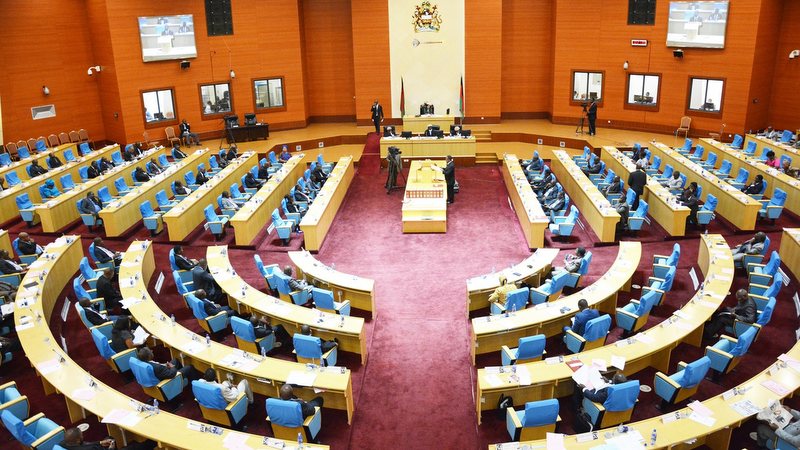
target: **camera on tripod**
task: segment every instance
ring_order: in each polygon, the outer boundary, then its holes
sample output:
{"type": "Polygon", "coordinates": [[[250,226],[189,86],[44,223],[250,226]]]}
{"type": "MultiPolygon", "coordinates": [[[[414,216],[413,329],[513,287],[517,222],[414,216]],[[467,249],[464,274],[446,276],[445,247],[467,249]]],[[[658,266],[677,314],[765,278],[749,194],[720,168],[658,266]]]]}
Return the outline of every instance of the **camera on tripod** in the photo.
{"type": "Polygon", "coordinates": [[[399,148],[394,146],[390,146],[389,148],[388,146],[388,151],[391,156],[394,156],[402,154],[402,152],[399,148]]]}
{"type": "Polygon", "coordinates": [[[581,106],[584,112],[586,112],[589,104],[588,102],[583,102],[582,101],[581,106]]]}

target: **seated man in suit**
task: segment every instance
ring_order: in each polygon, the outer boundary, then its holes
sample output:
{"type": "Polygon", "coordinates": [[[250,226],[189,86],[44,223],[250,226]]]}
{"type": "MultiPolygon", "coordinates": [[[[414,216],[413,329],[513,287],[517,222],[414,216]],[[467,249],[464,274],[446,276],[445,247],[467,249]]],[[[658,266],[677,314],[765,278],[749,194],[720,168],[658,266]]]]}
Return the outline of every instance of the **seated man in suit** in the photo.
{"type": "Polygon", "coordinates": [[[79,299],[78,303],[84,310],[86,318],[91,324],[95,326],[100,325],[109,321],[116,320],[112,316],[108,316],[97,311],[94,307],[90,299],[86,297],[79,299]]]}
{"type": "Polygon", "coordinates": [[[55,151],[48,156],[47,161],[48,166],[52,168],[56,168],[62,166],[63,164],[56,154],[55,151]]]}
{"type": "Polygon", "coordinates": [[[304,190],[298,182],[295,187],[295,192],[294,196],[296,201],[305,202],[309,204],[309,206],[312,202],[312,199],[310,197],[307,192],[304,191],[304,190]]]}
{"type": "Polygon", "coordinates": [[[746,194],[751,195],[760,194],[764,188],[763,175],[757,174],[752,183],[749,184],[742,188],[742,192],[746,194]]]}
{"type": "Polygon", "coordinates": [[[247,380],[243,378],[235,387],[228,379],[220,383],[217,380],[217,372],[212,368],[207,368],[201,381],[220,388],[223,398],[228,402],[234,401],[239,397],[240,393],[244,392],[247,398],[249,404],[253,404],[254,400],[253,393],[247,380]]]}
{"type": "Polygon", "coordinates": [[[324,172],[321,165],[317,165],[311,173],[311,178],[312,182],[316,184],[317,186],[322,187],[327,180],[328,176],[324,172]]]}
{"type": "Polygon", "coordinates": [[[173,248],[173,252],[176,265],[180,270],[191,270],[197,265],[198,261],[194,259],[190,259],[183,254],[183,249],[181,245],[175,245],[173,248]]]}
{"type": "Polygon", "coordinates": [[[118,447],[116,442],[111,436],[107,437],[102,440],[94,442],[90,442],[84,441],[82,431],[77,427],[65,429],[63,441],[58,445],[67,450],[112,450],[116,449],[125,450],[153,450],[156,446],[156,442],[149,440],[143,442],[131,441],[131,443],[123,447],[118,447]]]}
{"type": "Polygon", "coordinates": [[[555,212],[560,211],[565,207],[566,200],[565,198],[565,194],[563,191],[559,191],[554,199],[551,200],[543,205],[542,206],[543,211],[548,215],[551,211],[555,212]]]}
{"type": "Polygon", "coordinates": [[[249,170],[245,176],[244,183],[246,188],[255,189],[259,189],[263,186],[265,182],[256,178],[249,170]]]}
{"type": "Polygon", "coordinates": [[[607,199],[609,195],[621,193],[620,181],[621,181],[619,176],[615,175],[610,184],[606,188],[601,191],[607,199]]]}
{"type": "Polygon", "coordinates": [[[580,267],[582,261],[586,254],[585,248],[581,246],[576,248],[575,253],[568,253],[564,258],[564,267],[559,268],[555,267],[553,268],[553,272],[564,270],[570,273],[574,273],[578,271],[580,267]]]}
{"type": "Polygon", "coordinates": [[[116,251],[111,250],[106,247],[101,237],[95,237],[93,241],[94,245],[94,256],[96,260],[100,263],[107,263],[113,261],[115,267],[119,267],[123,257],[123,253],[116,251]]]}
{"type": "Polygon", "coordinates": [[[175,189],[175,193],[179,195],[187,195],[191,193],[191,190],[187,188],[183,185],[181,181],[177,180],[176,180],[174,185],[175,189]]]}
{"type": "Polygon", "coordinates": [[[764,245],[766,238],[766,234],[762,232],[757,232],[752,238],[738,245],[732,249],[733,257],[735,263],[739,263],[743,260],[745,255],[753,255],[762,253],[764,249],[764,245]]]}
{"type": "Polygon", "coordinates": [[[103,206],[102,201],[96,196],[95,192],[90,190],[87,194],[85,198],[81,199],[79,203],[78,208],[81,214],[90,214],[94,217],[96,222],[102,221],[99,216],[99,212],[102,210],[103,206]]]}
{"type": "Polygon", "coordinates": [[[587,168],[582,171],[587,175],[598,174],[601,172],[602,168],[601,162],[599,158],[595,158],[594,160],[594,164],[590,163],[588,163],[587,168]]]}
{"type": "Polygon", "coordinates": [[[249,319],[253,328],[256,339],[262,338],[274,333],[276,340],[273,348],[280,348],[282,345],[291,341],[291,337],[282,325],[272,326],[269,318],[263,315],[260,319],[253,315],[249,319]]]}
{"type": "Polygon", "coordinates": [[[491,303],[497,303],[504,306],[506,302],[506,298],[508,294],[518,288],[515,283],[508,283],[507,277],[504,275],[500,275],[499,278],[500,286],[497,287],[490,296],[488,300],[491,303]]]}
{"type": "Polygon", "coordinates": [[[280,389],[280,396],[281,400],[294,401],[300,403],[302,412],[304,418],[312,416],[315,414],[315,407],[323,407],[324,400],[320,395],[309,401],[305,401],[294,396],[292,385],[288,384],[283,384],[280,389]]]}
{"type": "MultiPolygon", "coordinates": [[[[321,339],[321,350],[323,354],[329,351],[338,346],[338,339],[334,338],[333,340],[329,340],[321,339]]],[[[307,336],[312,336],[310,326],[305,324],[301,326],[301,334],[307,336]]]]}
{"type": "Polygon", "coordinates": [[[208,181],[208,177],[204,171],[198,170],[197,174],[195,178],[195,184],[199,185],[203,185],[204,184],[208,181]]]}
{"type": "Polygon", "coordinates": [[[114,168],[115,167],[113,163],[105,157],[101,157],[98,164],[101,173],[104,173],[114,168]]]}
{"type": "Polygon", "coordinates": [[[688,207],[690,210],[690,214],[687,218],[687,223],[694,225],[697,225],[697,213],[699,209],[699,199],[696,195],[697,189],[698,188],[697,183],[693,181],[683,191],[680,195],[678,201],[684,206],[688,207]]]}
{"type": "Polygon", "coordinates": [[[153,360],[154,354],[146,345],[138,350],[137,357],[140,361],[150,364],[153,368],[154,376],[161,381],[174,378],[180,372],[186,380],[190,383],[201,378],[200,374],[192,365],[182,366],[178,359],[174,359],[166,363],[160,363],[153,360]]]}
{"type": "Polygon", "coordinates": [[[383,136],[386,137],[396,137],[397,135],[395,133],[394,127],[390,126],[385,126],[384,128],[384,132],[383,136]]]}
{"type": "Polygon", "coordinates": [[[87,170],[87,176],[90,180],[91,179],[97,178],[100,174],[99,166],[97,161],[92,161],[88,167],[87,170]]]}
{"type": "Polygon", "coordinates": [[[181,137],[185,139],[187,143],[187,145],[191,145],[192,141],[197,145],[201,145],[201,143],[198,134],[191,132],[191,128],[186,119],[182,119],[181,123],[179,125],[179,130],[181,134],[181,137]]]}
{"type": "Polygon", "coordinates": [[[733,327],[734,319],[751,324],[755,322],[757,313],[755,301],[748,295],[747,289],[740,289],[735,292],[737,303],[735,307],[727,307],[720,311],[715,312],[710,321],[705,326],[703,337],[708,340],[716,339],[722,330],[726,327],[733,327]]]}
{"type": "Polygon", "coordinates": [[[149,166],[147,164],[148,172],[151,176],[157,175],[163,172],[164,168],[154,159],[156,158],[151,158],[149,162],[149,166]]]}
{"type": "Polygon", "coordinates": [[[296,213],[300,214],[301,218],[304,216],[307,210],[303,208],[299,205],[295,203],[294,199],[288,194],[283,197],[287,200],[287,209],[289,213],[296,213]]]}
{"type": "Polygon", "coordinates": [[[229,148],[226,154],[226,160],[229,162],[237,158],[238,156],[238,147],[234,144],[232,144],[229,148]]]}
{"type": "Polygon", "coordinates": [[[290,291],[298,291],[305,290],[308,292],[308,296],[309,300],[307,304],[313,304],[313,299],[311,298],[311,294],[313,286],[308,285],[305,280],[299,280],[293,277],[292,266],[285,266],[283,271],[286,276],[290,278],[288,283],[290,291]]]}
{"type": "MultiPolygon", "coordinates": [[[[597,389],[590,389],[582,385],[576,383],[576,387],[574,393],[574,397],[577,401],[577,405],[579,408],[582,403],[583,398],[587,398],[591,401],[603,404],[608,398],[608,386],[597,389]]],[[[611,380],[603,379],[610,385],[615,385],[624,383],[628,381],[624,374],[620,372],[614,374],[611,380]]]]}
{"type": "Polygon", "coordinates": [[[429,124],[426,129],[424,133],[424,136],[430,137],[435,136],[435,130],[433,126],[429,124]]]}
{"type": "Polygon", "coordinates": [[[207,262],[205,258],[201,258],[195,267],[191,271],[192,275],[193,287],[196,290],[203,290],[211,301],[215,303],[222,303],[225,294],[208,271],[207,267],[207,262]]]}
{"type": "Polygon", "coordinates": [[[140,166],[139,166],[134,169],[134,179],[138,182],[146,182],[150,180],[150,175],[140,166]]]}
{"type": "Polygon", "coordinates": [[[588,308],[588,303],[586,299],[580,299],[578,303],[579,311],[573,318],[572,322],[572,327],[564,327],[564,331],[571,330],[577,334],[582,336],[585,331],[585,329],[587,322],[600,316],[597,310],[588,308]]]}
{"type": "Polygon", "coordinates": [[[225,312],[228,317],[235,316],[240,317],[239,313],[228,306],[223,306],[212,301],[208,299],[206,292],[202,289],[197,289],[194,293],[195,297],[200,300],[203,306],[205,313],[210,316],[213,316],[221,312],[225,312]]]}
{"type": "Polygon", "coordinates": [[[13,259],[5,249],[0,250],[0,271],[4,274],[20,273],[24,274],[27,269],[13,260],[13,259]]]}
{"type": "Polygon", "coordinates": [[[220,205],[222,209],[226,209],[236,211],[240,210],[240,204],[233,200],[229,192],[224,190],[221,196],[220,205]]]}
{"type": "Polygon", "coordinates": [[[258,170],[257,177],[258,179],[267,181],[270,177],[269,170],[271,166],[269,162],[270,161],[264,161],[260,166],[258,170]]]}
{"type": "Polygon", "coordinates": [[[33,160],[31,163],[29,172],[31,177],[34,177],[47,173],[47,169],[39,165],[38,160],[33,160]]]}
{"type": "Polygon", "coordinates": [[[114,269],[106,268],[98,278],[96,286],[97,296],[105,299],[107,310],[113,310],[120,305],[120,302],[123,298],[118,288],[115,287],[112,282],[115,275],[114,269]]]}
{"type": "Polygon", "coordinates": [[[43,247],[35,243],[32,239],[27,232],[21,232],[18,236],[19,240],[18,242],[18,246],[20,254],[25,255],[30,255],[34,254],[39,255],[44,251],[43,247]]]}
{"type": "Polygon", "coordinates": [[[172,152],[173,156],[177,158],[178,159],[182,159],[187,157],[187,155],[181,150],[180,145],[181,144],[177,143],[173,146],[172,152]]]}

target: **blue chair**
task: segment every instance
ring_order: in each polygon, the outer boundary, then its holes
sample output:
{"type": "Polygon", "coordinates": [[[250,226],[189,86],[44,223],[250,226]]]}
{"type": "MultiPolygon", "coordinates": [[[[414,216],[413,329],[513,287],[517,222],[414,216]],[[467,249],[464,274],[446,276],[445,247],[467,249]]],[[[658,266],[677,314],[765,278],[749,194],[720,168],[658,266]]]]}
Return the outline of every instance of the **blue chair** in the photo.
{"type": "Polygon", "coordinates": [[[20,213],[22,220],[26,222],[29,227],[39,223],[39,217],[34,208],[40,204],[32,202],[27,192],[25,192],[16,196],[16,203],[20,213]]]}
{"type": "Polygon", "coordinates": [[[312,200],[314,199],[316,195],[316,191],[309,186],[306,182],[303,177],[299,177],[301,178],[298,178],[297,183],[302,188],[303,192],[309,193],[308,194],[308,195],[312,200]]]}
{"type": "Polygon", "coordinates": [[[783,167],[784,163],[787,162],[790,166],[792,162],[792,158],[789,156],[785,154],[780,156],[780,166],[783,167]]]}
{"type": "Polygon", "coordinates": [[[171,154],[173,159],[175,160],[179,160],[184,158],[178,151],[177,149],[173,148],[171,154]]]}
{"type": "Polygon", "coordinates": [[[713,171],[716,164],[718,158],[717,154],[713,152],[709,152],[707,160],[704,162],[700,162],[701,167],[702,167],[707,170],[712,171],[713,171]]]}
{"type": "Polygon", "coordinates": [[[728,180],[728,183],[740,190],[744,187],[749,177],[749,171],[744,168],[740,168],[735,179],[731,180],[728,180]]]}
{"type": "Polygon", "coordinates": [[[302,436],[304,442],[311,442],[315,440],[321,428],[321,409],[317,406],[313,415],[303,419],[302,409],[300,403],[290,400],[283,400],[276,398],[267,398],[266,403],[267,420],[270,424],[274,438],[297,442],[298,436],[302,436]]]}
{"type": "Polygon", "coordinates": [[[661,160],[660,156],[656,155],[652,158],[652,162],[649,167],[649,168],[644,171],[650,176],[656,175],[659,172],[662,160],[661,160]]]}
{"type": "MultiPolygon", "coordinates": [[[[120,151],[114,151],[116,152],[112,152],[111,157],[112,162],[114,166],[119,166],[125,163],[123,159],[120,151]]],[[[127,144],[130,145],[132,144],[127,144]]]]}
{"type": "Polygon", "coordinates": [[[217,215],[212,205],[207,205],[204,210],[204,214],[210,231],[215,237],[218,240],[224,236],[225,232],[225,226],[227,225],[229,218],[223,215],[221,216],[217,215]]]}
{"type": "MultiPolygon", "coordinates": [[[[621,196],[625,189],[624,188],[624,181],[620,178],[619,185],[619,189],[617,193],[610,193],[606,195],[606,197],[613,205],[617,205],[621,196]]],[[[632,194],[636,194],[634,193],[632,192],[632,194]]]]}
{"type": "Polygon", "coordinates": [[[168,257],[170,265],[172,271],[178,274],[183,283],[192,283],[192,275],[190,270],[181,270],[177,265],[175,259],[174,248],[171,248],[169,252],[168,257]]]}
{"type": "Polygon", "coordinates": [[[211,155],[209,158],[209,166],[211,170],[211,172],[215,174],[219,172],[221,168],[218,163],[215,155],[211,155]]]}
{"type": "Polygon", "coordinates": [[[6,167],[12,164],[11,156],[7,153],[0,153],[0,166],[6,167]]]}
{"type": "Polygon", "coordinates": [[[64,437],[65,429],[46,417],[41,413],[24,420],[16,416],[10,411],[3,411],[0,415],[3,423],[13,437],[21,444],[29,448],[40,450],[52,450],[54,446],[61,442],[64,437]]]}
{"type": "Polygon", "coordinates": [[[76,208],[78,211],[83,223],[87,226],[87,228],[91,231],[93,227],[97,225],[97,220],[93,214],[88,214],[81,212],[80,208],[80,204],[81,200],[76,200],[76,208]]]}
{"type": "MultiPolygon", "coordinates": [[[[22,273],[10,273],[8,274],[0,274],[0,281],[7,283],[14,287],[18,287],[22,281],[23,275],[22,273]]],[[[1,336],[4,333],[0,333],[1,336]]]]}
{"type": "Polygon", "coordinates": [[[113,201],[118,198],[113,196],[110,193],[110,192],[106,186],[103,186],[98,189],[97,193],[98,197],[104,205],[105,204],[113,201]]]}
{"type": "Polygon", "coordinates": [[[47,151],[47,146],[46,142],[44,138],[39,138],[35,143],[35,148],[37,153],[41,153],[47,151]]]}
{"type": "Polygon", "coordinates": [[[706,346],[705,355],[711,359],[711,367],[714,371],[714,378],[717,379],[721,376],[733,370],[747,352],[753,341],[757,330],[755,327],[751,327],[736,339],[723,335],[718,342],[711,346],[706,346]]]}
{"type": "Polygon", "coordinates": [[[765,264],[749,264],[747,268],[749,279],[749,284],[765,285],[769,285],[780,267],[781,263],[781,258],[777,251],[772,251],[769,261],[765,264]]]}
{"type": "Polygon", "coordinates": [[[776,303],[775,297],[770,297],[766,305],[763,310],[759,311],[755,322],[751,324],[744,321],[734,320],[733,326],[725,328],[725,331],[732,334],[738,338],[746,331],[752,328],[756,328],[756,335],[753,340],[756,340],[762,328],[770,322],[776,303]]]}
{"type": "Polygon", "coordinates": [[[575,156],[574,155],[573,160],[577,163],[575,164],[583,163],[587,162],[592,154],[591,150],[588,146],[584,146],[583,152],[581,155],[575,156]]]}
{"type": "Polygon", "coordinates": [[[349,299],[340,302],[336,302],[332,291],[315,287],[312,287],[312,297],[315,307],[320,310],[338,314],[344,316],[349,316],[351,307],[349,299]]]}
{"type": "Polygon", "coordinates": [[[600,180],[598,180],[594,183],[597,188],[601,190],[604,189],[610,185],[614,178],[616,174],[612,169],[608,169],[606,175],[600,180]]]}
{"type": "Polygon", "coordinates": [[[170,164],[165,154],[160,154],[157,160],[159,164],[163,169],[167,168],[170,164]]]}
{"type": "Polygon", "coordinates": [[[752,141],[748,142],[747,146],[743,151],[746,155],[751,156],[753,156],[757,148],[757,144],[755,141],[752,141]]]}
{"type": "MultiPolygon", "coordinates": [[[[176,190],[176,186],[175,181],[173,181],[170,186],[174,197],[177,203],[184,199],[187,195],[188,194],[178,194],[176,190]]],[[[190,188],[185,186],[188,191],[192,191],[191,190],[190,188]]]]}
{"type": "Polygon", "coordinates": [[[273,333],[261,338],[256,338],[253,326],[249,320],[234,316],[230,318],[230,323],[234,334],[236,338],[238,348],[251,353],[261,354],[262,352],[266,353],[272,350],[275,345],[275,334],[273,333]]]}
{"type": "Polygon", "coordinates": [[[589,350],[603,346],[610,329],[611,323],[611,318],[608,313],[587,321],[583,335],[579,335],[571,329],[566,330],[564,336],[564,341],[568,350],[572,353],[578,353],[584,351],[589,350]]]}
{"type": "Polygon", "coordinates": [[[565,286],[575,288],[579,285],[581,278],[587,274],[592,260],[593,255],[591,251],[587,251],[581,260],[580,265],[577,271],[572,273],[568,272],[566,273],[566,277],[565,286]]]}
{"type": "Polygon", "coordinates": [[[689,364],[682,361],[677,364],[678,370],[674,375],[667,375],[661,372],[657,372],[654,379],[654,389],[656,394],[662,399],[661,408],[663,409],[670,405],[677,404],[689,398],[695,394],[701,381],[704,379],[710,367],[711,359],[705,356],[689,364]]]}
{"type": "Polygon", "coordinates": [[[604,172],[606,168],[606,164],[604,161],[600,161],[599,166],[600,164],[600,172],[596,174],[590,174],[588,177],[590,181],[594,184],[598,183],[599,182],[605,178],[604,172]]]}
{"type": "Polygon", "coordinates": [[[697,215],[697,219],[698,225],[708,225],[715,217],[715,210],[718,203],[718,199],[713,195],[709,193],[706,200],[702,206],[698,210],[697,215]]]}
{"type": "Polygon", "coordinates": [[[761,200],[768,187],[768,183],[765,179],[762,184],[762,187],[760,192],[755,194],[749,194],[750,196],[751,197],[757,200],[761,200]]]}
{"type": "Polygon", "coordinates": [[[98,261],[95,254],[95,245],[93,241],[88,248],[88,253],[91,259],[95,266],[99,271],[109,268],[114,269],[114,262],[110,261],[103,263],[98,261]]]}
{"type": "Polygon", "coordinates": [[[17,236],[12,242],[12,247],[19,259],[22,264],[27,265],[31,264],[33,262],[38,258],[39,254],[29,254],[31,255],[21,254],[19,247],[19,239],[17,236]]]}
{"type": "Polygon", "coordinates": [[[288,202],[286,198],[282,198],[280,203],[281,207],[281,210],[286,218],[287,221],[292,222],[294,226],[299,226],[300,222],[302,218],[300,213],[293,213],[288,211],[288,202]]]}
{"type": "Polygon", "coordinates": [[[100,354],[113,370],[118,373],[123,373],[130,370],[130,360],[136,356],[136,348],[127,349],[118,353],[113,350],[110,345],[110,341],[106,335],[98,329],[93,327],[91,330],[92,339],[100,354]]]}
{"type": "Polygon", "coordinates": [[[87,257],[82,257],[79,264],[79,269],[81,274],[92,289],[95,289],[98,278],[102,275],[102,272],[93,270],[90,265],[87,257]]]}
{"type": "Polygon", "coordinates": [[[282,163],[279,161],[275,155],[274,151],[270,151],[269,153],[268,151],[268,158],[272,167],[276,170],[280,169],[282,167],[282,163]]]}
{"type": "Polygon", "coordinates": [[[755,302],[758,310],[764,310],[768,304],[769,298],[773,297],[777,298],[783,284],[783,276],[780,271],[775,274],[771,284],[767,285],[751,284],[749,286],[749,290],[748,294],[755,302]]]}
{"type": "Polygon", "coordinates": [[[78,149],[79,147],[79,151],[82,156],[85,156],[90,154],[92,150],[87,142],[86,142],[79,144],[78,149]]]}
{"type": "Polygon", "coordinates": [[[246,175],[242,175],[240,178],[242,188],[244,189],[245,193],[249,195],[250,196],[254,195],[258,190],[258,188],[249,188],[246,186],[245,179],[246,175]]]}
{"type": "Polygon", "coordinates": [[[741,135],[735,134],[732,142],[730,146],[735,149],[741,149],[744,141],[743,137],[741,135]]]}
{"type": "Polygon", "coordinates": [[[72,149],[67,148],[64,152],[64,156],[65,162],[75,162],[76,158],[72,150],[72,149]]]}
{"type": "Polygon", "coordinates": [[[18,147],[17,151],[17,155],[19,159],[25,159],[30,158],[31,154],[28,148],[24,146],[20,147],[18,147]]]}
{"type": "Polygon", "coordinates": [[[659,298],[658,292],[654,291],[647,291],[641,296],[640,300],[632,300],[625,306],[616,308],[616,315],[615,315],[617,326],[623,329],[626,333],[630,334],[635,332],[642,328],[647,322],[649,315],[659,298]]]}
{"type": "Polygon", "coordinates": [[[105,309],[105,303],[102,297],[98,298],[97,295],[96,289],[93,288],[87,289],[83,286],[83,282],[85,281],[84,276],[80,275],[73,279],[73,289],[77,299],[84,298],[88,298],[94,302],[97,301],[102,302],[103,307],[102,305],[101,309],[105,309]]]}
{"type": "Polygon", "coordinates": [[[507,311],[518,311],[526,308],[530,295],[530,290],[526,286],[512,291],[507,294],[505,304],[494,302],[490,303],[490,314],[495,315],[504,313],[507,311]]]}
{"type": "Polygon", "coordinates": [[[89,180],[88,173],[88,167],[84,166],[78,168],[78,172],[82,182],[85,183],[89,180]]]}
{"type": "Polygon", "coordinates": [[[679,177],[681,181],[681,183],[679,187],[674,189],[671,189],[670,192],[675,195],[679,195],[682,191],[686,185],[687,179],[686,174],[682,173],[681,173],[679,177]]]}
{"type": "Polygon", "coordinates": [[[588,415],[594,430],[595,429],[605,428],[629,421],[638,398],[639,392],[639,380],[632,380],[622,383],[608,386],[608,397],[603,404],[593,402],[586,398],[583,399],[583,409],[588,415]]]}
{"type": "Polygon", "coordinates": [[[732,169],[732,164],[729,160],[725,159],[722,163],[720,169],[714,172],[714,175],[721,179],[725,179],[729,177],[732,169]]]}
{"type": "Polygon", "coordinates": [[[230,191],[231,197],[235,202],[240,203],[246,202],[252,195],[241,192],[237,183],[232,183],[230,187],[230,191]]]}
{"type": "Polygon", "coordinates": [[[323,354],[321,347],[321,340],[319,337],[304,335],[297,333],[293,337],[293,342],[297,360],[300,363],[309,363],[318,364],[324,366],[335,366],[337,361],[338,351],[338,346],[334,347],[323,354]]]}
{"type": "Polygon", "coordinates": [[[182,393],[183,389],[187,384],[180,372],[173,378],[165,380],[160,380],[155,377],[152,365],[146,362],[142,362],[137,357],[133,357],[129,360],[130,368],[137,382],[146,394],[162,402],[166,402],[172,400],[182,393]]]}
{"type": "Polygon", "coordinates": [[[508,433],[513,441],[525,441],[545,439],[547,434],[555,431],[556,423],[560,420],[559,413],[559,404],[557,399],[548,399],[526,403],[524,410],[519,411],[515,411],[513,407],[506,408],[506,425],[508,433]]]}
{"type": "Polygon", "coordinates": [[[292,223],[281,218],[277,208],[273,210],[271,215],[273,224],[277,232],[278,236],[282,241],[285,247],[289,244],[291,238],[291,234],[293,227],[292,223]]]}
{"type": "Polygon", "coordinates": [[[549,229],[552,235],[557,236],[566,237],[571,236],[576,223],[578,219],[579,211],[574,205],[571,205],[569,216],[558,216],[554,217],[554,223],[549,224],[549,229]]]}
{"type": "Polygon", "coordinates": [[[217,203],[221,213],[230,219],[231,218],[236,214],[236,210],[223,208],[222,199],[222,195],[218,195],[217,198],[217,203]]]}
{"type": "Polygon", "coordinates": [[[225,311],[221,311],[213,316],[209,316],[206,312],[201,301],[196,298],[194,294],[188,294],[185,298],[194,316],[202,328],[208,333],[213,334],[221,331],[227,328],[228,324],[228,316],[225,311]]]}
{"type": "Polygon", "coordinates": [[[671,267],[677,267],[679,260],[680,260],[681,248],[679,243],[675,243],[673,246],[673,251],[669,256],[659,255],[653,255],[653,276],[663,279],[671,267]]]}
{"type": "Polygon", "coordinates": [[[150,232],[151,236],[155,236],[163,230],[163,219],[162,214],[154,211],[149,200],[146,200],[141,203],[139,209],[145,226],[150,232]]]}
{"type": "Polygon", "coordinates": [[[762,252],[758,254],[745,254],[739,263],[735,263],[736,267],[747,268],[751,264],[761,264],[769,249],[771,242],[770,238],[767,236],[763,244],[762,252]]]}
{"type": "Polygon", "coordinates": [[[33,176],[31,172],[32,164],[30,164],[25,166],[25,170],[28,176],[28,178],[33,178],[33,176]]]}
{"type": "Polygon", "coordinates": [[[774,225],[775,220],[779,218],[784,208],[787,197],[786,192],[776,187],[771,198],[768,200],[760,200],[762,205],[759,211],[759,217],[770,219],[774,225]]]}
{"type": "Polygon", "coordinates": [[[501,348],[501,357],[503,366],[514,365],[520,362],[540,361],[545,353],[546,336],[542,334],[525,337],[519,339],[517,348],[510,348],[504,344],[501,348]]]}
{"type": "Polygon", "coordinates": [[[240,392],[238,397],[233,401],[229,403],[223,396],[220,387],[200,380],[196,380],[192,382],[192,391],[204,418],[215,423],[230,427],[236,426],[243,419],[247,412],[248,406],[248,400],[245,392],[240,392]]]}
{"type": "Polygon", "coordinates": [[[655,291],[659,294],[656,306],[660,305],[664,300],[665,294],[671,290],[676,272],[676,267],[671,267],[663,278],[653,277],[649,277],[647,284],[642,287],[642,291],[655,291]]]}
{"type": "Polygon", "coordinates": [[[695,148],[695,151],[687,156],[687,158],[694,162],[699,163],[703,158],[704,152],[705,150],[703,146],[698,144],[695,148]]]}
{"type": "Polygon", "coordinates": [[[674,172],[674,168],[671,164],[666,164],[663,172],[661,175],[656,177],[659,181],[665,181],[672,177],[674,172]]]}
{"type": "Polygon", "coordinates": [[[114,185],[117,191],[117,195],[119,196],[123,196],[130,192],[131,190],[126,183],[122,177],[115,179],[114,185]]]}
{"type": "Polygon", "coordinates": [[[170,201],[164,189],[157,191],[155,198],[158,205],[159,210],[164,213],[168,212],[171,209],[178,203],[176,202],[170,201]]]}
{"type": "Polygon", "coordinates": [[[60,182],[63,190],[66,191],[73,189],[75,186],[73,179],[71,174],[68,173],[60,177],[60,182]]]}
{"type": "Polygon", "coordinates": [[[322,167],[323,172],[327,174],[330,173],[334,166],[334,163],[329,163],[324,161],[322,153],[319,153],[316,161],[318,165],[322,167]]]}
{"type": "Polygon", "coordinates": [[[30,412],[30,407],[28,397],[20,394],[15,381],[10,381],[0,386],[0,414],[4,411],[8,411],[19,419],[23,420],[27,418],[30,412]]]}
{"type": "Polygon", "coordinates": [[[258,254],[254,254],[253,256],[257,268],[266,281],[268,286],[271,291],[276,292],[277,290],[277,280],[275,274],[276,271],[280,271],[278,264],[264,265],[264,264],[261,258],[258,254]]]}
{"type": "Polygon", "coordinates": [[[645,221],[649,206],[647,202],[642,199],[640,199],[638,207],[636,210],[629,213],[628,224],[628,230],[633,231],[640,231],[645,221]]]}
{"type": "Polygon", "coordinates": [[[193,285],[192,281],[183,281],[177,271],[172,271],[173,279],[179,294],[183,297],[187,305],[187,307],[191,308],[186,298],[189,295],[194,293],[193,285]]]}
{"type": "Polygon", "coordinates": [[[305,290],[291,291],[289,284],[289,277],[279,270],[274,271],[276,282],[277,290],[281,298],[287,301],[291,301],[298,305],[303,305],[309,302],[311,298],[310,290],[305,290]]]}
{"type": "Polygon", "coordinates": [[[569,272],[565,271],[559,271],[554,273],[551,279],[546,281],[539,287],[530,289],[530,295],[532,304],[537,305],[551,300],[558,297],[570,278],[569,272]]]}
{"type": "Polygon", "coordinates": [[[188,189],[195,190],[199,187],[199,186],[196,181],[196,176],[195,176],[193,171],[190,170],[184,174],[184,179],[185,185],[188,189]]]}
{"type": "Polygon", "coordinates": [[[794,133],[790,130],[784,130],[784,131],[781,136],[780,142],[783,143],[789,143],[794,137],[794,133]]]}

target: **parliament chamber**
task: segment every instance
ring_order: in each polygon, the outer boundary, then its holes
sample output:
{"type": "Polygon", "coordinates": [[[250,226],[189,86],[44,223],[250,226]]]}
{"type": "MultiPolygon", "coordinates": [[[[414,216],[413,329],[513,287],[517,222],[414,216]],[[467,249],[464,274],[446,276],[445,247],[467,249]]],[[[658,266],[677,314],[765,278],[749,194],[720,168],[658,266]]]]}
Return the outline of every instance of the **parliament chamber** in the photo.
{"type": "Polygon", "coordinates": [[[62,449],[549,449],[800,449],[800,297],[800,123],[797,118],[800,3],[791,0],[576,2],[565,0],[410,1],[305,0],[176,2],[101,0],[92,2],[44,0],[35,6],[11,2],[0,10],[4,21],[0,94],[0,448],[62,449]]]}

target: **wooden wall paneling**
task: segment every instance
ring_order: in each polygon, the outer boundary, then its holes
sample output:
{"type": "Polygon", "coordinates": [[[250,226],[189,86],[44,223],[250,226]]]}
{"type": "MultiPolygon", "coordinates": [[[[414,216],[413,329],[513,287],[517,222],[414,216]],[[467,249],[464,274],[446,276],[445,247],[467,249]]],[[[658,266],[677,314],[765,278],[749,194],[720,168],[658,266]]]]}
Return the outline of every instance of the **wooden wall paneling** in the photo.
{"type": "Polygon", "coordinates": [[[470,123],[491,123],[500,121],[502,94],[501,85],[502,57],[503,0],[465,0],[465,75],[464,80],[466,121],[470,123]]]}
{"type": "MultiPolygon", "coordinates": [[[[800,105],[800,89],[797,88],[797,84],[800,79],[800,58],[788,59],[789,52],[796,49],[800,49],[800,33],[798,33],[798,23],[800,23],[800,2],[791,0],[784,0],[778,41],[775,47],[775,60],[773,73],[771,99],[769,103],[769,109],[768,124],[778,129],[788,129],[797,130],[800,126],[800,119],[798,119],[798,105],[800,105]]],[[[767,48],[762,51],[769,51],[767,48]]]]}
{"type": "Polygon", "coordinates": [[[367,125],[371,123],[370,116],[370,108],[375,99],[379,99],[383,106],[388,119],[391,112],[391,84],[389,42],[388,1],[360,0],[351,0],[351,20],[353,47],[353,67],[354,75],[356,116],[359,125],[367,125]]]}
{"type": "MultiPolygon", "coordinates": [[[[772,50],[776,48],[778,42],[781,23],[781,16],[784,0],[762,0],[758,21],[756,37],[756,47],[752,64],[750,83],[749,101],[744,130],[764,128],[768,124],[773,73],[775,69],[776,52],[772,50]]],[[[732,134],[727,129],[725,134],[732,134]]]]}

